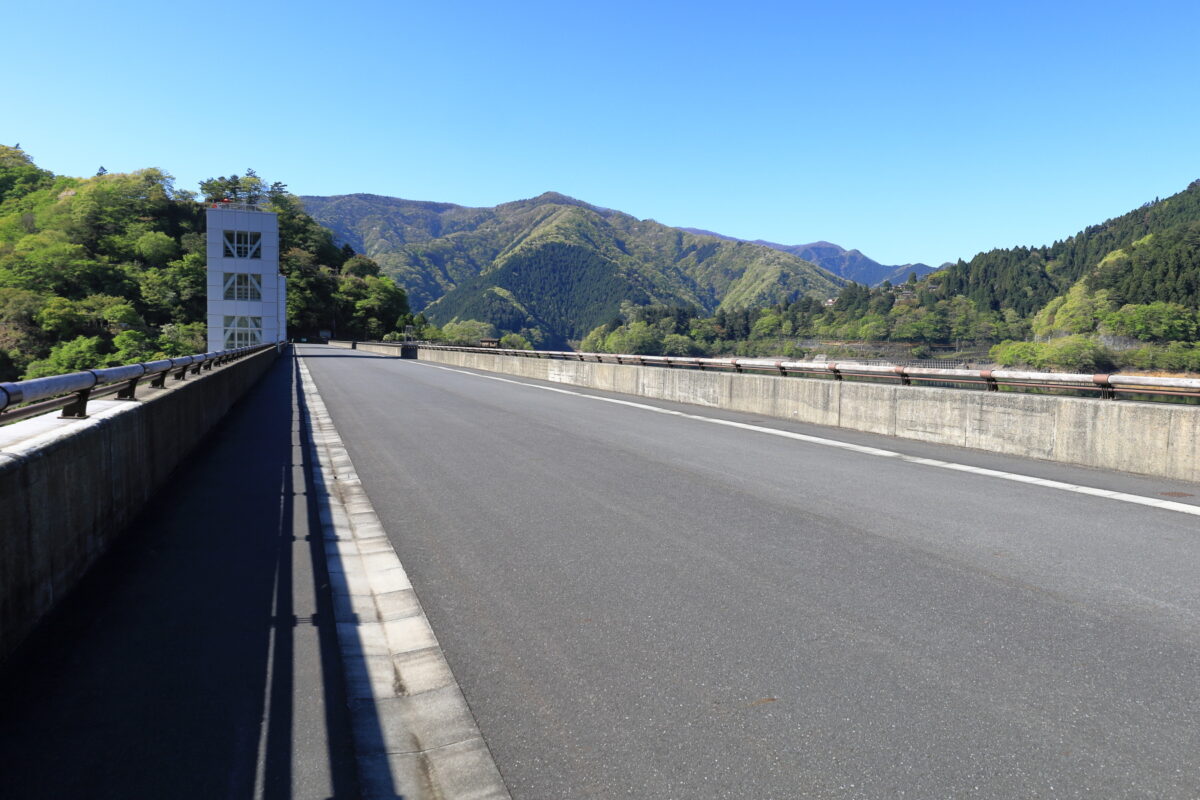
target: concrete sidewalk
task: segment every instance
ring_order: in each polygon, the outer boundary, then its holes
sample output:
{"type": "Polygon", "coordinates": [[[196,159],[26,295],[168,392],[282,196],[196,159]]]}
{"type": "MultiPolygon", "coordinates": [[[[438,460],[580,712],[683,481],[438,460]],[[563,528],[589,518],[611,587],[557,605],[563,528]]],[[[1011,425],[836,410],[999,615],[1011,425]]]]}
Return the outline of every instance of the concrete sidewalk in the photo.
{"type": "Polygon", "coordinates": [[[22,649],[0,676],[0,798],[350,798],[358,794],[337,641],[329,602],[320,527],[310,495],[293,358],[285,357],[252,389],[126,535],[22,649]]]}

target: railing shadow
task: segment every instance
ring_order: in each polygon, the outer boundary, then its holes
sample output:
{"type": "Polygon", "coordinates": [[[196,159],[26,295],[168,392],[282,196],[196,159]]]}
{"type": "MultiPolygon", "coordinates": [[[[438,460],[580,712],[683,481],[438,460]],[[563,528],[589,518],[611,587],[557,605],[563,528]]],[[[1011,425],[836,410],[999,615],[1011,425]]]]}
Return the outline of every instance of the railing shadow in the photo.
{"type": "MultiPolygon", "coordinates": [[[[311,534],[309,538],[313,562],[319,576],[329,575],[330,568],[344,573],[343,566],[336,552],[325,553],[325,540],[317,504],[319,498],[328,497],[334,490],[312,456],[315,443],[311,425],[312,414],[301,382],[298,357],[294,360],[295,402],[299,411],[301,451],[307,490],[311,534]]],[[[368,674],[363,643],[359,640],[354,643],[339,640],[336,624],[331,623],[337,618],[329,587],[317,591],[322,604],[319,612],[323,620],[330,620],[331,624],[322,627],[322,657],[358,662],[347,665],[339,661],[339,665],[359,675],[368,674]],[[326,637],[332,637],[326,647],[326,637]]],[[[376,706],[369,700],[360,699],[350,701],[355,746],[362,753],[387,753],[383,728],[376,706]]],[[[372,797],[392,797],[396,800],[404,800],[402,795],[394,794],[394,781],[385,757],[372,757],[368,766],[360,756],[358,767],[362,788],[369,790],[372,797]]],[[[346,637],[356,636],[347,628],[346,637]]]]}
{"type": "Polygon", "coordinates": [[[235,407],[122,537],[7,665],[0,678],[0,797],[177,798],[293,798],[318,788],[322,797],[353,798],[359,792],[337,635],[324,568],[324,549],[297,407],[293,359],[283,357],[235,407]]]}

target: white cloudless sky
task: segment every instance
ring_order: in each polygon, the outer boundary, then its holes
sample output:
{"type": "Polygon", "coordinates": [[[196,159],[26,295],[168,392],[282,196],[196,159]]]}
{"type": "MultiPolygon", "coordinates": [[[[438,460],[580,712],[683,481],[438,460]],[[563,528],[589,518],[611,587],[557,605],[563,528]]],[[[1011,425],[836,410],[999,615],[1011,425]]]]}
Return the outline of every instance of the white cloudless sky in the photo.
{"type": "Polygon", "coordinates": [[[483,206],[555,191],[664,223],[786,243],[829,240],[887,263],[942,263],[996,247],[1046,244],[1182,188],[1200,176],[1200,4],[1193,2],[843,2],[471,2],[437,2],[85,3],[72,1],[8,8],[0,64],[8,80],[0,111],[0,143],[21,145],[45,169],[76,176],[157,166],[175,175],[179,188],[250,167],[301,195],[364,193],[483,206]]]}

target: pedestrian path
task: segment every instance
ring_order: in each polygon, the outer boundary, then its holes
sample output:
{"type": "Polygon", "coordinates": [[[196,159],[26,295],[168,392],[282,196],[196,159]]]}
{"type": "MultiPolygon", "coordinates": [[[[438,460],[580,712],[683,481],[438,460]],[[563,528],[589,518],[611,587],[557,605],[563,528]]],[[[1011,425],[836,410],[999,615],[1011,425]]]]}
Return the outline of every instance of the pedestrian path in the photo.
{"type": "Polygon", "coordinates": [[[293,358],[282,358],[240,402],[129,531],[0,674],[0,798],[350,798],[357,795],[352,744],[318,519],[312,497],[293,358]]]}

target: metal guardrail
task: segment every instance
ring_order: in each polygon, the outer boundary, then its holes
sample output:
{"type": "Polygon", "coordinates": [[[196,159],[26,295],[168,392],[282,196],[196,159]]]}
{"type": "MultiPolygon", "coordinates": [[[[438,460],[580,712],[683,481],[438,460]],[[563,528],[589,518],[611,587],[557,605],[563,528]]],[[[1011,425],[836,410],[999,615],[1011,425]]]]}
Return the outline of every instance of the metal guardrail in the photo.
{"type": "Polygon", "coordinates": [[[224,199],[218,200],[208,201],[209,208],[216,209],[259,212],[265,212],[265,201],[251,202],[243,200],[237,200],[224,199]]]}
{"type": "Polygon", "coordinates": [[[1116,399],[1121,393],[1163,397],[1200,397],[1200,379],[1158,377],[1115,373],[1110,374],[1043,373],[1030,371],[946,369],[883,365],[858,364],[853,362],[819,362],[753,358],[713,358],[585,353],[561,351],[537,351],[421,344],[420,348],[520,357],[710,370],[808,376],[842,380],[846,378],[884,380],[905,385],[938,384],[964,385],[988,391],[999,391],[1001,387],[1018,390],[1075,390],[1097,393],[1101,398],[1116,399]]]}
{"type": "Polygon", "coordinates": [[[116,392],[117,399],[134,399],[139,382],[151,377],[150,386],[163,389],[169,376],[174,375],[174,380],[184,380],[189,372],[194,374],[276,346],[272,343],[250,347],[201,354],[13,382],[0,382],[0,424],[21,420],[61,408],[63,418],[86,418],[88,399],[116,392]]]}

